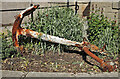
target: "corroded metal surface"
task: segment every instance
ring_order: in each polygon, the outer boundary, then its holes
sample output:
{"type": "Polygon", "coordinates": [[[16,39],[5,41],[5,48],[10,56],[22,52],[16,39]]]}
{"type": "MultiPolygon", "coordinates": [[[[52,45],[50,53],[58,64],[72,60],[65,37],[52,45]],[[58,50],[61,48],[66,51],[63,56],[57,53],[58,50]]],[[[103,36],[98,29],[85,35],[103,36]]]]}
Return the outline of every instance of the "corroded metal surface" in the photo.
{"type": "Polygon", "coordinates": [[[40,40],[41,39],[45,41],[49,41],[50,42],[64,44],[62,45],[75,46],[77,44],[81,45],[81,47],[83,43],[81,43],[74,41],[68,40],[63,38],[59,38],[59,37],[46,34],[42,33],[43,32],[38,33],[38,32],[27,29],[19,29],[22,31],[18,31],[20,35],[21,34],[27,36],[29,36],[34,38],[38,38],[38,40],[40,36],[40,40]]]}
{"type": "Polygon", "coordinates": [[[107,71],[108,70],[110,72],[114,70],[113,66],[109,65],[101,59],[95,55],[91,52],[89,50],[96,52],[103,53],[104,51],[105,46],[101,49],[100,49],[96,46],[91,44],[88,42],[84,41],[80,43],[80,42],[73,41],[62,38],[61,38],[54,36],[48,35],[43,33],[39,33],[35,31],[28,29],[24,29],[20,26],[22,21],[24,17],[28,15],[32,12],[36,10],[34,9],[37,9],[39,5],[36,5],[32,6],[28,8],[25,10],[24,10],[17,16],[13,26],[12,33],[12,37],[14,44],[15,47],[19,48],[18,40],[18,36],[21,35],[29,36],[33,38],[38,38],[39,40],[39,37],[43,40],[51,42],[58,43],[71,46],[75,46],[79,48],[81,49],[79,50],[82,50],[87,54],[93,58],[101,64],[101,69],[102,67],[103,71],[107,71]]]}

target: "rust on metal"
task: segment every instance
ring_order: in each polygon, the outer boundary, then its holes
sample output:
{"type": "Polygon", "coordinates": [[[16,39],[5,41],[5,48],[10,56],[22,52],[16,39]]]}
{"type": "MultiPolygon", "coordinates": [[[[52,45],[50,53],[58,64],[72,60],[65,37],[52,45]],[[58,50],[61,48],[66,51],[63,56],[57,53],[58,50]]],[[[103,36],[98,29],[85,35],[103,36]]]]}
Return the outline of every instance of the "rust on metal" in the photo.
{"type": "Polygon", "coordinates": [[[21,26],[20,26],[22,21],[24,17],[28,15],[32,12],[36,10],[35,9],[40,5],[36,5],[32,6],[24,10],[17,16],[15,21],[13,25],[12,32],[12,39],[14,43],[15,48],[16,47],[19,47],[18,40],[18,36],[22,34],[21,32],[23,31],[23,27],[22,29],[21,26]]]}
{"type": "Polygon", "coordinates": [[[39,33],[35,31],[29,29],[25,29],[20,26],[22,21],[25,16],[29,15],[29,14],[37,9],[39,5],[34,5],[30,7],[25,10],[24,10],[17,16],[13,26],[12,33],[12,39],[14,43],[14,46],[20,49],[21,50],[24,48],[21,46],[19,46],[18,40],[18,36],[21,35],[30,36],[30,37],[39,39],[39,36],[42,40],[51,42],[56,43],[62,44],[70,46],[75,46],[79,48],[81,50],[82,50],[87,54],[93,58],[101,64],[102,65],[100,65],[103,70],[103,71],[107,71],[108,70],[110,72],[114,70],[113,66],[109,65],[101,59],[92,53],[93,52],[97,52],[96,51],[100,53],[105,54],[102,52],[106,51],[104,50],[105,46],[105,44],[102,49],[100,49],[95,45],[91,44],[88,42],[84,40],[81,43],[79,42],[68,40],[64,38],[60,38],[56,36],[48,35],[41,32],[39,33]],[[92,52],[90,52],[91,50],[92,52]]]}

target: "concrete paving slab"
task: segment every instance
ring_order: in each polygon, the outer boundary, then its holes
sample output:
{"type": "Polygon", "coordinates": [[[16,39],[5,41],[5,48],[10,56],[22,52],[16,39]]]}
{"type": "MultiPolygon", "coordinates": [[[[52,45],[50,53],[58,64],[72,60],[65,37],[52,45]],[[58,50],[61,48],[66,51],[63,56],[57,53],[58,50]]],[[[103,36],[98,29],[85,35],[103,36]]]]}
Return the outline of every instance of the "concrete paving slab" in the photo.
{"type": "Polygon", "coordinates": [[[2,70],[2,77],[25,77],[25,75],[29,72],[24,72],[24,73],[20,71],[12,71],[6,70],[2,70]]]}
{"type": "Polygon", "coordinates": [[[63,73],[51,72],[30,72],[25,76],[28,77],[73,77],[75,76],[71,73],[63,73]]]}
{"type": "Polygon", "coordinates": [[[16,71],[2,70],[2,77],[20,77],[25,79],[27,77],[107,77],[105,78],[110,77],[119,77],[120,73],[116,72],[107,73],[109,72],[107,72],[95,74],[91,73],[90,74],[86,73],[79,73],[75,74],[71,73],[57,72],[26,72],[16,71]]]}
{"type": "Polygon", "coordinates": [[[120,79],[120,74],[119,72],[118,75],[119,78],[117,79],[120,79]]]}
{"type": "Polygon", "coordinates": [[[2,70],[0,70],[0,79],[2,78],[2,70]]]}
{"type": "Polygon", "coordinates": [[[77,77],[118,77],[118,72],[114,72],[108,73],[109,72],[106,72],[102,73],[97,73],[99,74],[89,73],[90,74],[86,73],[79,73],[74,76],[77,77]]]}

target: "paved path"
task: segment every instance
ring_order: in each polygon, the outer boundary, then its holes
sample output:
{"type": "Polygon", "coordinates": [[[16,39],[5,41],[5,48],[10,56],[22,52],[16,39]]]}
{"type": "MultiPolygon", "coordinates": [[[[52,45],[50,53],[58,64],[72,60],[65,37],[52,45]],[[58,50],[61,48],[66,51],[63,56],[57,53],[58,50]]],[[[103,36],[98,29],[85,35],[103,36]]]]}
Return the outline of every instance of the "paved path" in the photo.
{"type": "Polygon", "coordinates": [[[28,72],[14,71],[4,70],[0,70],[1,73],[2,71],[2,77],[21,77],[19,78],[24,77],[24,78],[27,77],[118,77],[118,72],[113,72],[109,73],[107,72],[95,74],[90,73],[92,74],[84,73],[79,73],[75,74],[71,73],[67,73],[61,72],[62,73],[58,72],[28,72]]]}

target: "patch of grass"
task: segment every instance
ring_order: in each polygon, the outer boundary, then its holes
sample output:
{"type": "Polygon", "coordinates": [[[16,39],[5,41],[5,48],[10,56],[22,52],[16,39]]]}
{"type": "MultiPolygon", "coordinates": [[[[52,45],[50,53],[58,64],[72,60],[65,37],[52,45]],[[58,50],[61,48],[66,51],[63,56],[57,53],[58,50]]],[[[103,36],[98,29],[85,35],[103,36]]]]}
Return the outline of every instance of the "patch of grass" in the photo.
{"type": "MultiPolygon", "coordinates": [[[[31,19],[30,21],[26,23],[27,29],[31,29],[38,32],[43,32],[43,33],[51,35],[56,36],[63,38],[65,38],[69,40],[81,42],[82,40],[82,32],[83,24],[80,19],[78,15],[75,15],[74,11],[72,9],[68,8],[50,8],[52,9],[47,9],[42,12],[41,10],[39,11],[38,12],[36,16],[34,18],[34,22],[31,22],[31,19]]],[[[59,54],[61,53],[63,48],[66,47],[67,49],[67,46],[64,46],[60,44],[52,44],[45,42],[39,41],[39,43],[35,44],[34,45],[34,52],[39,53],[37,52],[41,53],[45,53],[46,50],[55,52],[59,52],[59,54]],[[40,50],[39,52],[39,49],[42,49],[42,51],[40,50]]]]}

